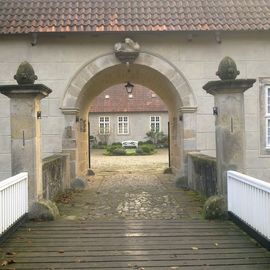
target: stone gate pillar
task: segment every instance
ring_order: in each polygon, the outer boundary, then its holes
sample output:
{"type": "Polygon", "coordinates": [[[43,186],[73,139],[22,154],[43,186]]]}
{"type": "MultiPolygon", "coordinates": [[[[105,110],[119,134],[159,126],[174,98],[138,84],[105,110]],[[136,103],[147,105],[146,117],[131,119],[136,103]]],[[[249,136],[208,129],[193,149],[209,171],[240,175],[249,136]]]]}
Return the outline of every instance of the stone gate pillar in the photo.
{"type": "Polygon", "coordinates": [[[32,203],[42,198],[42,169],[41,146],[41,129],[40,122],[41,115],[40,100],[48,95],[51,91],[49,88],[42,84],[34,84],[34,82],[37,78],[31,65],[24,61],[19,67],[17,73],[14,77],[17,81],[19,85],[8,85],[0,86],[0,92],[10,98],[10,111],[11,133],[11,151],[12,173],[14,175],[24,171],[28,172],[29,176],[28,190],[29,200],[29,206],[31,207],[32,203]]]}
{"type": "Polygon", "coordinates": [[[251,88],[256,80],[254,79],[235,79],[239,73],[237,70],[235,62],[229,57],[225,57],[221,62],[217,74],[221,80],[217,81],[210,81],[202,88],[214,96],[215,107],[213,109],[213,113],[216,117],[215,125],[216,135],[216,147],[217,169],[217,190],[218,194],[223,195],[226,199],[227,195],[227,179],[226,175],[228,170],[235,170],[244,173],[245,169],[245,125],[244,102],[244,93],[247,89],[251,88]]]}

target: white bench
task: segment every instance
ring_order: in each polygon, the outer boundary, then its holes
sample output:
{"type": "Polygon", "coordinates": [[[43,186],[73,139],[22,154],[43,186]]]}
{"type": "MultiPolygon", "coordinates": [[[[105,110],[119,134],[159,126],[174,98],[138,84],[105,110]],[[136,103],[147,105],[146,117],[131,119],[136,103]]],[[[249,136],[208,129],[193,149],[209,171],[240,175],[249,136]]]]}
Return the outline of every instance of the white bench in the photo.
{"type": "Polygon", "coordinates": [[[128,141],[123,141],[122,143],[122,147],[134,147],[138,148],[138,141],[132,140],[126,140],[128,141]]]}

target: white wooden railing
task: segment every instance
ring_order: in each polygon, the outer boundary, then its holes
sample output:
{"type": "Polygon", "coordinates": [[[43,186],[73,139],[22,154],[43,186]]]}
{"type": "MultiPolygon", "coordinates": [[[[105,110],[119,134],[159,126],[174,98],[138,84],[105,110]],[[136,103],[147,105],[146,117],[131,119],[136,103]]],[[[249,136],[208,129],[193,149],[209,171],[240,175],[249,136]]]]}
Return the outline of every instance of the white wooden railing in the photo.
{"type": "Polygon", "coordinates": [[[23,216],[28,212],[28,174],[24,172],[4,180],[0,182],[0,236],[10,227],[23,216]]]}
{"type": "Polygon", "coordinates": [[[262,235],[267,239],[270,240],[270,183],[265,182],[249,176],[233,171],[228,171],[227,174],[228,196],[228,211],[234,214],[244,222],[262,235]]]}

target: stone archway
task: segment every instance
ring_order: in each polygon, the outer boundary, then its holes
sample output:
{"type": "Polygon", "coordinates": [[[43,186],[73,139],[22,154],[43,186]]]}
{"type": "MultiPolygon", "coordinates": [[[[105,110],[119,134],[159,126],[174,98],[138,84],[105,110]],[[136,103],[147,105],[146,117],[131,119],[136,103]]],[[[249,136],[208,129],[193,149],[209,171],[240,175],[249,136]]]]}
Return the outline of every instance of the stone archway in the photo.
{"type": "Polygon", "coordinates": [[[86,126],[88,119],[89,105],[94,98],[107,88],[113,85],[123,83],[129,80],[133,83],[144,85],[157,93],[167,105],[169,112],[169,118],[171,125],[171,163],[173,171],[179,176],[183,176],[186,170],[185,153],[196,149],[195,117],[196,109],[196,100],[192,90],[186,79],[180,71],[170,63],[161,57],[145,52],[141,52],[135,63],[131,65],[129,74],[125,65],[120,63],[113,53],[101,56],[87,63],[81,67],[69,83],[64,96],[61,109],[65,117],[65,129],[63,133],[63,151],[69,153],[71,157],[71,177],[73,178],[79,175],[84,175],[88,169],[88,134],[86,126]]]}

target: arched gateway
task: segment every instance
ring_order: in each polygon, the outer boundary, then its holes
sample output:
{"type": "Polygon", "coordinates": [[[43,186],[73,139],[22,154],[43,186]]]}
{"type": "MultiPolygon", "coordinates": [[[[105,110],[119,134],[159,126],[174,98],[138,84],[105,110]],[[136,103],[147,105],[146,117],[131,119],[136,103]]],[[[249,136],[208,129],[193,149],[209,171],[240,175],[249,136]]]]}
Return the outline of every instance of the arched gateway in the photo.
{"type": "Polygon", "coordinates": [[[144,52],[141,52],[139,56],[136,60],[130,67],[129,73],[126,65],[121,63],[112,53],[101,56],[87,63],[79,69],[69,83],[64,96],[61,109],[65,117],[65,129],[63,133],[63,151],[69,153],[71,158],[71,178],[86,174],[88,170],[88,158],[89,154],[87,125],[88,121],[89,106],[92,100],[103,91],[109,87],[116,84],[124,83],[128,81],[145,86],[156,92],[167,105],[169,113],[171,150],[170,152],[171,166],[174,172],[179,176],[185,174],[185,153],[196,149],[195,119],[196,103],[195,97],[188,82],[179,70],[166,60],[159,56],[144,52]]]}

